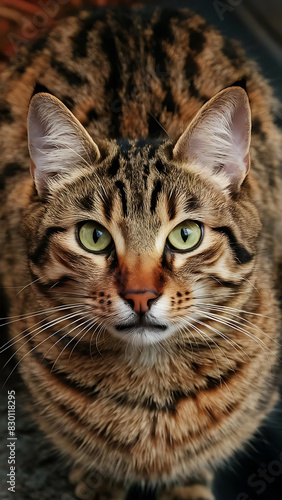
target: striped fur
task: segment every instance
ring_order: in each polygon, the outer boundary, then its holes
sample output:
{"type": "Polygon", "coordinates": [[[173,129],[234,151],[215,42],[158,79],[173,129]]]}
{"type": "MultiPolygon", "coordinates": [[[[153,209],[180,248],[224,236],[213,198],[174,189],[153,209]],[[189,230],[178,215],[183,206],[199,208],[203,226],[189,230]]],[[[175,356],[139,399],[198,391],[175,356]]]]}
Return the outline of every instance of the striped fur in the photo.
{"type": "MultiPolygon", "coordinates": [[[[279,322],[275,277],[280,262],[279,239],[279,186],[278,169],[281,159],[281,135],[273,123],[274,100],[268,86],[236,43],[229,41],[188,10],[123,10],[85,12],[60,24],[44,39],[21,51],[1,78],[1,174],[3,181],[1,212],[2,237],[6,244],[1,246],[1,278],[10,302],[9,315],[21,317],[10,324],[10,337],[35,408],[40,427],[77,468],[72,475],[78,494],[101,500],[139,498],[144,487],[148,498],[211,500],[211,471],[251,438],[277,400],[276,380],[279,322]],[[211,175],[200,175],[173,154],[176,142],[205,103],[223,89],[245,80],[252,113],[251,170],[238,190],[233,193],[215,186],[211,175]],[[44,181],[44,189],[35,169],[36,190],[29,172],[26,125],[29,102],[36,80],[68,108],[83,127],[74,122],[83,136],[89,135],[96,153],[81,164],[68,156],[68,173],[44,181]],[[148,341],[122,330],[123,322],[134,314],[122,296],[125,286],[155,289],[159,295],[147,315],[157,325],[148,341]],[[107,255],[94,255],[83,250],[77,243],[77,224],[92,219],[107,228],[115,241],[115,250],[107,255]],[[198,248],[188,254],[175,253],[165,246],[168,233],[185,218],[204,224],[204,238],[198,248]],[[88,478],[94,473],[104,480],[98,487],[88,478]]],[[[44,170],[53,175],[53,157],[44,170]]]]}

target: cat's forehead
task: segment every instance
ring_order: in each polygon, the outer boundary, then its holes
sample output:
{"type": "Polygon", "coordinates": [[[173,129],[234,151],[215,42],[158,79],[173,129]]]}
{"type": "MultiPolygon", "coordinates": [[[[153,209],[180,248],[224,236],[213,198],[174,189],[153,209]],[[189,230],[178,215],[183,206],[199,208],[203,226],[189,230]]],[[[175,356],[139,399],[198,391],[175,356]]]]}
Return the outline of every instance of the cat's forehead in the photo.
{"type": "Polygon", "coordinates": [[[134,172],[135,176],[139,174],[146,175],[150,174],[150,167],[154,166],[159,173],[164,173],[167,161],[164,157],[163,151],[165,146],[167,151],[166,154],[170,154],[168,152],[171,148],[170,144],[160,140],[151,140],[141,139],[136,141],[132,140],[123,139],[116,141],[118,147],[117,154],[114,160],[115,163],[117,157],[120,162],[120,166],[126,176],[127,175],[131,178],[131,172],[134,172]],[[144,167],[142,172],[142,166],[144,167]]]}
{"type": "MultiPolygon", "coordinates": [[[[178,177],[173,174],[173,169],[168,157],[168,153],[164,154],[164,147],[169,150],[169,145],[160,141],[154,141],[148,142],[145,140],[136,141],[124,139],[116,142],[117,148],[115,148],[114,153],[103,162],[98,170],[101,182],[111,193],[118,191],[122,191],[122,197],[125,203],[125,197],[130,203],[130,208],[133,209],[137,204],[142,211],[151,199],[151,205],[155,205],[152,199],[152,191],[155,198],[162,192],[172,188],[171,177],[178,177]]],[[[155,210],[151,210],[152,215],[155,210]]]]}
{"type": "MultiPolygon", "coordinates": [[[[146,140],[132,141],[124,141],[118,143],[118,148],[108,167],[104,165],[101,172],[102,174],[101,182],[105,182],[111,191],[113,189],[121,192],[121,196],[125,202],[125,197],[129,202],[129,211],[132,210],[131,217],[136,211],[136,206],[139,213],[143,212],[155,217],[158,213],[156,206],[160,200],[164,201],[164,195],[168,199],[173,191],[181,193],[185,184],[187,183],[187,175],[171,161],[171,144],[164,141],[153,141],[147,142],[146,140]]],[[[166,205],[172,205],[168,201],[166,205]]]]}
{"type": "MultiPolygon", "coordinates": [[[[172,144],[165,141],[127,140],[115,141],[112,151],[91,173],[80,170],[79,176],[72,183],[67,190],[63,189],[62,194],[66,194],[70,203],[70,211],[78,207],[84,211],[87,218],[92,217],[102,223],[101,214],[106,221],[115,222],[130,229],[131,223],[142,220],[142,227],[146,230],[158,227],[168,221],[174,220],[177,222],[186,217],[191,218],[205,217],[205,213],[211,216],[214,211],[218,217],[218,211],[223,202],[219,193],[214,191],[199,178],[189,171],[189,166],[176,164],[172,159],[172,144]]],[[[59,195],[53,202],[60,207],[65,204],[59,195]]]]}
{"type": "Polygon", "coordinates": [[[187,162],[183,164],[173,161],[173,144],[169,141],[159,139],[150,141],[143,139],[136,141],[123,139],[116,142],[118,147],[108,163],[103,164],[100,172],[102,181],[109,189],[123,186],[131,203],[131,207],[138,205],[138,201],[142,200],[141,205],[146,208],[150,205],[150,215],[154,215],[156,206],[160,200],[165,201],[167,210],[172,213],[181,207],[186,209],[204,206],[212,198],[221,202],[221,196],[219,192],[215,192],[202,178],[194,173],[187,162]]]}
{"type": "MultiPolygon", "coordinates": [[[[109,166],[107,166],[107,162],[102,166],[101,175],[102,173],[101,181],[104,185],[111,199],[112,208],[115,204],[121,210],[116,210],[115,214],[119,213],[121,219],[125,219],[129,221],[143,216],[151,226],[154,219],[154,225],[159,225],[160,219],[160,214],[156,207],[162,200],[162,206],[166,195],[172,183],[168,181],[169,171],[169,167],[168,162],[162,154],[163,143],[160,141],[152,141],[140,140],[136,141],[130,140],[121,140],[116,142],[118,147],[114,156],[110,161],[109,166]]],[[[166,206],[162,207],[166,212],[166,206]]]]}
{"type": "Polygon", "coordinates": [[[84,220],[93,220],[106,227],[115,239],[124,241],[123,247],[137,248],[147,251],[155,247],[158,238],[163,242],[164,237],[178,224],[188,219],[204,222],[209,218],[211,224],[215,223],[219,213],[223,211],[221,196],[202,182],[200,178],[189,172],[188,166],[175,163],[172,158],[172,144],[165,141],[131,141],[123,140],[114,142],[112,149],[91,172],[81,169],[77,178],[63,188],[53,200],[52,211],[53,221],[57,215],[60,220],[63,205],[65,219],[78,223],[84,220]]]}

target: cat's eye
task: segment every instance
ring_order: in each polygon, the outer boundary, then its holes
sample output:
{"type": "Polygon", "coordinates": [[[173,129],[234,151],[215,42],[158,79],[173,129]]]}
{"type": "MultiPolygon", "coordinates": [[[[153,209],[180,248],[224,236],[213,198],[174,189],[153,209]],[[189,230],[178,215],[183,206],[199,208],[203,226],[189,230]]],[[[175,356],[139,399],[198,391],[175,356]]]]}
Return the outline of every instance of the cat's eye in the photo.
{"type": "Polygon", "coordinates": [[[201,223],[189,220],[186,220],[178,225],[169,233],[167,242],[169,247],[176,251],[183,252],[191,251],[198,247],[202,241],[203,233],[203,227],[201,223]]]}
{"type": "Polygon", "coordinates": [[[113,243],[113,239],[108,230],[95,221],[87,221],[79,225],[77,229],[77,237],[78,241],[82,247],[88,251],[96,253],[102,253],[108,251],[112,247],[113,243]]]}

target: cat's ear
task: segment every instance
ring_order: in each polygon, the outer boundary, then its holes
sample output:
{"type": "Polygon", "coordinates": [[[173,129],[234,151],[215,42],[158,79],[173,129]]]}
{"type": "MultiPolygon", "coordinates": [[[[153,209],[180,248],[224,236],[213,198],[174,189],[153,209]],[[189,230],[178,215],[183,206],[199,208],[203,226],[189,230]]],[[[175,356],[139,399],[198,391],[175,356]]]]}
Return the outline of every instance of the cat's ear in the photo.
{"type": "Polygon", "coordinates": [[[200,172],[207,177],[213,177],[219,184],[222,189],[227,189],[232,192],[238,191],[249,169],[249,152],[251,136],[251,117],[249,101],[246,93],[241,87],[231,87],[218,93],[202,107],[177,142],[173,150],[174,159],[182,163],[189,163],[192,169],[200,172]]]}
{"type": "Polygon", "coordinates": [[[49,190],[51,185],[62,176],[71,176],[75,169],[83,170],[87,166],[91,166],[99,159],[100,155],[99,149],[82,125],[66,107],[63,103],[50,94],[44,93],[38,93],[32,98],[30,103],[27,122],[28,126],[28,142],[31,161],[31,172],[39,195],[44,196],[49,190]]]}

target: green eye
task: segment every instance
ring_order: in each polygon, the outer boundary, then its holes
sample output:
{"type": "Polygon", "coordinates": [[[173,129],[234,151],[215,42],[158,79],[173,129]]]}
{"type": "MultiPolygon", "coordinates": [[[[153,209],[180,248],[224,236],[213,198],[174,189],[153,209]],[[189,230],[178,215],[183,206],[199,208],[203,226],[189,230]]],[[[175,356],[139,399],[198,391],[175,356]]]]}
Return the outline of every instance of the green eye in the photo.
{"type": "Polygon", "coordinates": [[[108,249],[111,245],[113,240],[108,230],[96,222],[90,221],[82,224],[78,227],[77,236],[78,240],[82,247],[91,252],[100,253],[108,249]]]}
{"type": "Polygon", "coordinates": [[[181,223],[172,230],[168,236],[168,240],[170,247],[176,250],[183,252],[190,251],[196,248],[201,242],[203,233],[203,229],[201,224],[193,221],[188,220],[181,223]]]}

